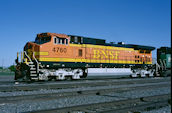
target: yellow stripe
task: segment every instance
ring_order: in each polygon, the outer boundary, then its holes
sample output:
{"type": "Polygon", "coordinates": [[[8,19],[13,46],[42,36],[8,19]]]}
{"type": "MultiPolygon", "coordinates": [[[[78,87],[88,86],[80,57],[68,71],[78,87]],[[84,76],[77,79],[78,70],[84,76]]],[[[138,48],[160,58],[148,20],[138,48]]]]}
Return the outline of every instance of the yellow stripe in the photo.
{"type": "Polygon", "coordinates": [[[85,44],[70,44],[70,46],[75,47],[82,47],[93,48],[106,49],[110,49],[121,50],[134,51],[134,49],[132,48],[116,47],[108,46],[95,45],[85,44]]]}
{"type": "Polygon", "coordinates": [[[48,55],[48,52],[35,52],[35,56],[38,55],[48,55]]]}
{"type": "MultiPolygon", "coordinates": [[[[127,64],[142,64],[142,62],[136,63],[134,62],[136,61],[129,61],[115,60],[109,60],[111,61],[107,60],[103,60],[89,59],[82,59],[78,58],[74,59],[70,58],[39,58],[39,61],[43,61],[56,62],[79,62],[94,63],[112,63],[127,64]]],[[[153,64],[150,62],[146,63],[149,64],[153,64]]]]}

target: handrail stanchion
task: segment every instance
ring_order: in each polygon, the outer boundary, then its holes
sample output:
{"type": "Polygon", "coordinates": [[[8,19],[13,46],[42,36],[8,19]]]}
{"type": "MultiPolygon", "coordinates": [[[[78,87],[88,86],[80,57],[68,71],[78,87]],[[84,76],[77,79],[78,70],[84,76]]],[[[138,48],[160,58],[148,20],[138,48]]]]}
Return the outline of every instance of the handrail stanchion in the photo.
{"type": "Polygon", "coordinates": [[[35,56],[35,52],[33,52],[33,57],[37,64],[37,72],[39,72],[39,64],[35,56]]]}
{"type": "Polygon", "coordinates": [[[24,53],[29,60],[31,62],[32,62],[31,58],[27,55],[26,51],[24,51],[24,53]]]}
{"type": "Polygon", "coordinates": [[[22,55],[23,55],[22,52],[21,53],[21,63],[22,61],[23,56],[22,55]]]}

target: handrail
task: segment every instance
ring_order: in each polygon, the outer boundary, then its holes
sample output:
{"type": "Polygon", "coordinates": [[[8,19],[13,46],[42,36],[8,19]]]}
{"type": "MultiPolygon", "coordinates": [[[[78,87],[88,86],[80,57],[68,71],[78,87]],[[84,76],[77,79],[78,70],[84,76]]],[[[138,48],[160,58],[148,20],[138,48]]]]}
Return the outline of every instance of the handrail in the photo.
{"type": "Polygon", "coordinates": [[[162,60],[160,59],[159,59],[161,67],[162,67],[162,70],[164,70],[164,65],[162,60]]]}
{"type": "Polygon", "coordinates": [[[160,66],[156,60],[156,64],[155,62],[156,66],[156,68],[157,66],[159,70],[160,66]]]}
{"type": "Polygon", "coordinates": [[[165,59],[163,60],[162,61],[164,65],[164,69],[166,70],[166,63],[165,59]]]}
{"type": "Polygon", "coordinates": [[[25,50],[24,53],[30,61],[31,63],[32,61],[31,59],[27,54],[25,50]]]}
{"type": "Polygon", "coordinates": [[[33,52],[33,57],[37,64],[37,69],[39,72],[39,62],[37,60],[35,56],[35,52],[33,52]]]}

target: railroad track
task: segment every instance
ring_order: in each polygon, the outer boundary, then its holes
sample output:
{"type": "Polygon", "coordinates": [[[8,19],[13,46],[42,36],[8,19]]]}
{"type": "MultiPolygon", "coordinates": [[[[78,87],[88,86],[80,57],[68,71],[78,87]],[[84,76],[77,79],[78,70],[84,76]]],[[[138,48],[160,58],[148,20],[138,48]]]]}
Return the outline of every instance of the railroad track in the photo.
{"type": "MultiPolygon", "coordinates": [[[[16,83],[17,82],[23,85],[26,84],[38,84],[53,83],[58,83],[61,82],[59,83],[64,82],[62,83],[67,82],[73,82],[78,81],[82,82],[89,81],[102,81],[107,80],[105,81],[118,80],[129,80],[133,78],[128,78],[124,77],[120,78],[110,77],[111,78],[107,77],[103,78],[95,77],[91,78],[87,77],[89,78],[85,78],[78,80],[68,80],[58,81],[54,80],[48,81],[35,81],[37,82],[31,81],[22,81],[8,80],[8,78],[4,79],[1,80],[1,77],[0,80],[0,85],[11,85],[16,83]]],[[[137,79],[141,79],[139,78],[134,78],[137,79]]]]}
{"type": "MultiPolygon", "coordinates": [[[[1,85],[0,88],[0,92],[6,92],[23,91],[30,91],[46,89],[46,90],[53,89],[61,89],[72,88],[87,87],[104,86],[116,85],[133,84],[139,84],[137,83],[142,84],[151,83],[164,82],[164,79],[146,79],[148,80],[142,79],[132,79],[126,80],[128,79],[122,80],[124,79],[120,80],[113,79],[111,80],[102,80],[104,81],[100,80],[101,81],[94,80],[88,81],[90,80],[75,82],[71,82],[67,81],[63,82],[58,82],[57,80],[57,83],[53,82],[46,83],[45,81],[45,83],[29,84],[9,85],[1,85]]],[[[170,78],[166,79],[166,82],[169,82],[170,80],[170,78]]]]}
{"type": "Polygon", "coordinates": [[[0,112],[20,113],[21,112],[35,112],[42,113],[47,112],[54,113],[52,112],[67,113],[81,113],[104,112],[110,113],[115,111],[118,113],[124,113],[129,111],[138,112],[142,110],[156,109],[157,107],[161,107],[169,105],[171,97],[169,96],[171,93],[169,90],[171,86],[170,78],[160,79],[134,79],[130,80],[126,79],[115,80],[117,79],[107,80],[76,81],[70,82],[67,81],[65,82],[62,81],[58,83],[51,82],[47,82],[39,84],[38,83],[28,84],[23,84],[15,85],[15,90],[9,89],[11,85],[4,86],[0,86],[0,88],[5,88],[0,91],[8,91],[6,92],[0,92],[0,112]],[[157,101],[150,101],[149,97],[150,98],[156,96],[158,98],[153,98],[157,101]],[[149,92],[146,94],[141,95],[144,92],[149,92]],[[40,91],[42,87],[43,91],[40,91]],[[150,93],[154,91],[156,93],[150,93]],[[133,109],[134,106],[134,111],[133,109]]]}
{"type": "Polygon", "coordinates": [[[164,83],[159,86],[159,84],[144,85],[140,86],[141,85],[137,86],[132,86],[116,88],[107,88],[109,89],[105,88],[96,89],[82,90],[77,90],[65,92],[50,93],[40,94],[23,95],[13,96],[4,96],[0,97],[0,104],[1,104],[4,103],[2,104],[16,103],[24,101],[43,101],[56,99],[70,97],[78,96],[95,95],[102,95],[106,94],[105,95],[113,92],[118,93],[119,93],[135,90],[139,91],[140,90],[156,89],[159,88],[168,87],[171,85],[168,83],[164,83]]]}
{"type": "Polygon", "coordinates": [[[90,104],[76,106],[60,108],[55,109],[43,110],[37,111],[33,111],[33,113],[93,113],[97,112],[102,113],[126,113],[130,112],[134,113],[135,112],[140,113],[140,111],[149,110],[158,108],[169,105],[170,103],[171,98],[171,94],[162,94],[164,95],[159,95],[143,97],[131,99],[128,99],[116,101],[106,102],[90,104]]]}

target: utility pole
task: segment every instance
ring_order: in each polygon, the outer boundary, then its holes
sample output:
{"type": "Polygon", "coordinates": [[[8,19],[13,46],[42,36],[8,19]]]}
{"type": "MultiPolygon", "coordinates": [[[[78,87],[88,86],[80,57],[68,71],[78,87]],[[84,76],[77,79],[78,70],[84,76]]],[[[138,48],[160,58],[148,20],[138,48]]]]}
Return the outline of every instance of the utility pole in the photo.
{"type": "Polygon", "coordinates": [[[4,59],[2,57],[2,73],[4,68],[3,67],[4,63],[4,59]]]}

